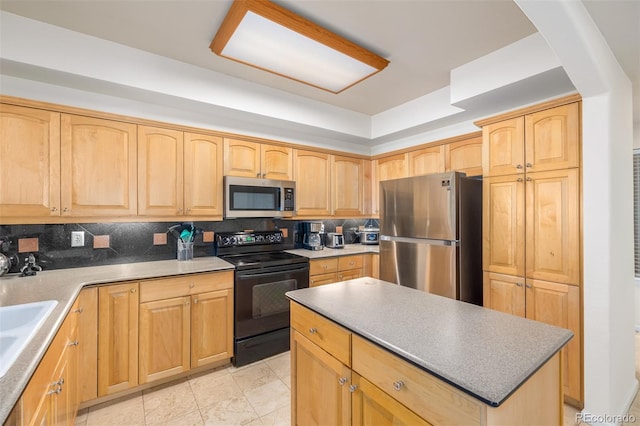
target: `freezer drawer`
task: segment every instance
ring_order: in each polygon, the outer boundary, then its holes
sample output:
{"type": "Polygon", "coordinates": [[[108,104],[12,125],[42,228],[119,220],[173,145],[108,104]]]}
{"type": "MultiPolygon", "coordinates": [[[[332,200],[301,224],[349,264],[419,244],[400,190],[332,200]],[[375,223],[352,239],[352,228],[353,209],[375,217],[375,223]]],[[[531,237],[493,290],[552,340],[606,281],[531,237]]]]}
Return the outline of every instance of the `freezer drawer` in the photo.
{"type": "Polygon", "coordinates": [[[380,245],[380,279],[413,288],[454,299],[460,299],[457,271],[457,266],[458,249],[457,245],[441,241],[415,240],[403,239],[407,241],[393,241],[381,240],[380,245]]]}

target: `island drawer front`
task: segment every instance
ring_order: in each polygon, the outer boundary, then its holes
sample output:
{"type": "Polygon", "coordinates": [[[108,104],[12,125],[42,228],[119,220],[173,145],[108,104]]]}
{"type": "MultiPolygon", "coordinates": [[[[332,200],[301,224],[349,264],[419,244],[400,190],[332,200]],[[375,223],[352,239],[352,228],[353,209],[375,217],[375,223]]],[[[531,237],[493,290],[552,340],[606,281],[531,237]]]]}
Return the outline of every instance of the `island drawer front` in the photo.
{"type": "Polygon", "coordinates": [[[323,274],[310,276],[310,280],[309,284],[311,288],[312,287],[328,284],[338,282],[336,273],[329,273],[327,274],[323,274]]]}
{"type": "Polygon", "coordinates": [[[354,256],[346,256],[338,258],[338,271],[344,271],[354,269],[362,269],[364,262],[363,255],[356,255],[354,256]]]}
{"type": "Polygon", "coordinates": [[[302,335],[317,345],[347,366],[351,366],[351,333],[345,329],[320,315],[292,301],[291,306],[291,326],[302,335]]]}
{"type": "Polygon", "coordinates": [[[469,425],[480,424],[483,411],[483,405],[469,396],[406,361],[366,340],[354,335],[352,339],[352,369],[378,387],[383,391],[429,422],[435,424],[460,424],[469,425]]]}
{"type": "Polygon", "coordinates": [[[223,271],[203,274],[194,274],[144,281],[140,283],[140,303],[185,296],[207,292],[233,288],[233,271],[223,271]]]}
{"type": "Polygon", "coordinates": [[[338,258],[329,258],[327,259],[318,259],[310,261],[310,272],[309,270],[310,275],[326,274],[327,273],[337,272],[338,268],[338,258]]]}
{"type": "Polygon", "coordinates": [[[350,280],[362,277],[363,275],[362,270],[360,269],[356,269],[354,270],[350,270],[342,272],[338,272],[337,277],[338,281],[343,281],[350,280]]]}

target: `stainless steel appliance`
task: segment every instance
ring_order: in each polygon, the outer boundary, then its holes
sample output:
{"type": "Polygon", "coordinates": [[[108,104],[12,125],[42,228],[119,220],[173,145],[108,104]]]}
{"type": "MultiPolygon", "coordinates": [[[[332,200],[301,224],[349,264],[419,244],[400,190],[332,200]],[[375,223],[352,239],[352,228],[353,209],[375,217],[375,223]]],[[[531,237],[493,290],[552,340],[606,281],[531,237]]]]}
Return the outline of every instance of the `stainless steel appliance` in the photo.
{"type": "Polygon", "coordinates": [[[290,334],[289,327],[290,321],[289,302],[285,295],[287,291],[309,287],[309,263],[307,258],[288,253],[282,250],[293,248],[293,243],[287,243],[281,231],[254,232],[216,233],[215,254],[235,266],[234,303],[234,352],[233,365],[240,366],[289,350],[290,334]]]}
{"type": "Polygon", "coordinates": [[[336,233],[330,232],[326,234],[326,247],[331,248],[344,248],[344,237],[342,233],[336,233]]]}
{"type": "Polygon", "coordinates": [[[279,180],[226,176],[224,176],[224,218],[231,218],[263,217],[270,218],[292,217],[295,212],[295,182],[279,180]]]}
{"type": "Polygon", "coordinates": [[[465,177],[463,173],[449,172],[385,181],[380,183],[380,279],[447,297],[481,305],[482,301],[482,181],[465,177]]]}
{"type": "Polygon", "coordinates": [[[375,245],[379,244],[379,228],[365,228],[359,232],[360,236],[360,243],[366,245],[375,245]]]}
{"type": "Polygon", "coordinates": [[[306,222],[300,222],[299,229],[297,236],[298,246],[310,250],[322,250],[324,247],[323,242],[324,226],[322,222],[304,221],[306,222]]]}

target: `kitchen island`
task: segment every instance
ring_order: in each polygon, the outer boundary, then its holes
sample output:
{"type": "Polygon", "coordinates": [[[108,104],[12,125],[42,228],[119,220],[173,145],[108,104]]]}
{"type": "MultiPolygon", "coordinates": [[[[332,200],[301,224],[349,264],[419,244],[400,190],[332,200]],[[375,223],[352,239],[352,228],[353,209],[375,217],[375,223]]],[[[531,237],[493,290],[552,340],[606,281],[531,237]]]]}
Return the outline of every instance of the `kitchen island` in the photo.
{"type": "Polygon", "coordinates": [[[292,424],[347,424],[367,424],[392,422],[410,424],[562,424],[562,383],[559,351],[573,336],[571,331],[369,278],[361,278],[334,284],[289,292],[287,296],[292,300],[291,320],[292,390],[292,424]]]}

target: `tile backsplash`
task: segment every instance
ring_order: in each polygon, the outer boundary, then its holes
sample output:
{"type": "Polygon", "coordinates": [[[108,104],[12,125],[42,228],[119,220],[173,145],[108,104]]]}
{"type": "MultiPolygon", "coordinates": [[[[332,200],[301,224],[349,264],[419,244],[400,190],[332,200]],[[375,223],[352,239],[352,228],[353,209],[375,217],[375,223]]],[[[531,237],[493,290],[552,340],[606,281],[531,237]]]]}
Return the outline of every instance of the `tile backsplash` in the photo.
{"type": "MultiPolygon", "coordinates": [[[[36,263],[46,270],[125,263],[175,259],[177,252],[177,242],[173,234],[168,231],[169,227],[188,222],[147,222],[143,223],[93,223],[71,224],[19,225],[0,225],[0,251],[12,257],[14,264],[9,273],[19,272],[32,248],[36,259],[36,263]],[[71,231],[84,231],[84,245],[80,247],[71,247],[71,231]],[[19,254],[19,244],[23,249],[19,254]]],[[[214,252],[211,232],[231,232],[249,229],[257,231],[287,229],[287,243],[293,246],[299,221],[263,219],[234,219],[214,222],[193,222],[195,228],[202,232],[196,235],[194,243],[194,257],[212,256],[214,252]]],[[[342,226],[346,244],[357,242],[357,235],[354,231],[360,226],[378,226],[378,219],[330,219],[321,221],[325,224],[325,232],[335,232],[337,227],[342,226]]]]}

